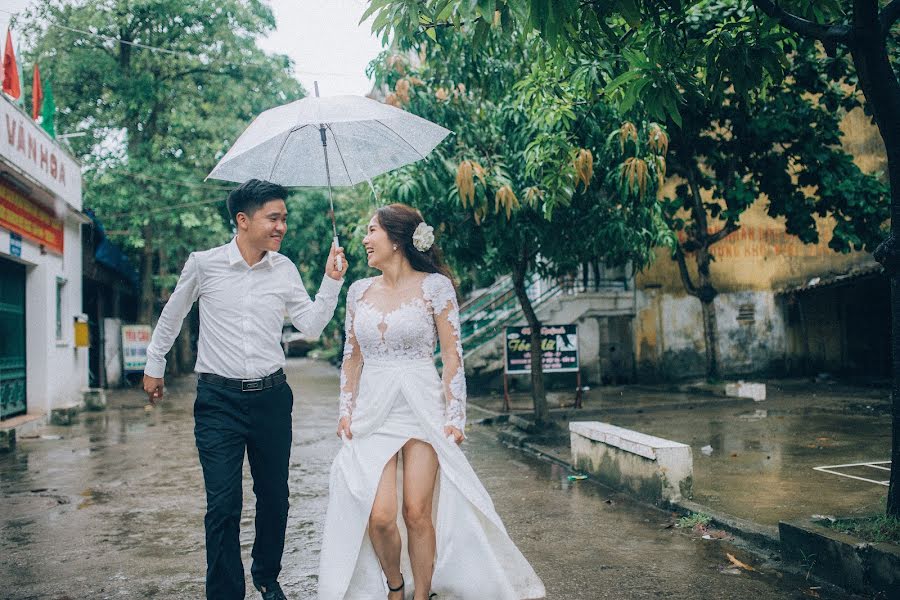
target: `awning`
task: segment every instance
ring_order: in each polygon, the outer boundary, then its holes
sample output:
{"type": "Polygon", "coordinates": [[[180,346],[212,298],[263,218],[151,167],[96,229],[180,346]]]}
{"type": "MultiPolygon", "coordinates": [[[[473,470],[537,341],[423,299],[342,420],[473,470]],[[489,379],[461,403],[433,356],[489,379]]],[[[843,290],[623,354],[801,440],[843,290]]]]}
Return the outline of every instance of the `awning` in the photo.
{"type": "Polygon", "coordinates": [[[105,234],[105,230],[102,224],[97,218],[91,209],[87,209],[85,213],[92,221],[96,230],[100,240],[96,247],[94,258],[96,262],[110,269],[131,284],[134,289],[139,288],[139,276],[128,258],[118,246],[109,241],[105,234]]]}
{"type": "Polygon", "coordinates": [[[816,290],[822,288],[848,284],[863,278],[875,277],[881,275],[884,271],[882,266],[876,263],[872,263],[861,266],[854,267],[843,273],[834,273],[817,276],[801,281],[788,282],[781,287],[776,289],[776,295],[781,295],[816,290]]]}

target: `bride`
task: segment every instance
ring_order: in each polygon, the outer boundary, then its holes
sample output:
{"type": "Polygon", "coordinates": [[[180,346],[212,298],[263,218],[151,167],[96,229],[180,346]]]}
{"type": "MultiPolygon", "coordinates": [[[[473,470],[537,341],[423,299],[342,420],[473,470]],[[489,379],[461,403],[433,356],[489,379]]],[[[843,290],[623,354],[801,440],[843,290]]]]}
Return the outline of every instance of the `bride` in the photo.
{"type": "Polygon", "coordinates": [[[399,203],[379,208],[370,221],[364,242],[369,265],[383,274],[355,282],[348,291],[338,433],[344,442],[331,468],[329,501],[319,568],[319,600],[429,599],[454,600],[518,600],[544,598],[544,585],[510,539],[488,495],[458,445],[464,438],[466,392],[456,293],[432,234],[417,210],[399,203]],[[436,340],[440,342],[443,369],[440,378],[433,360],[436,340]]]}

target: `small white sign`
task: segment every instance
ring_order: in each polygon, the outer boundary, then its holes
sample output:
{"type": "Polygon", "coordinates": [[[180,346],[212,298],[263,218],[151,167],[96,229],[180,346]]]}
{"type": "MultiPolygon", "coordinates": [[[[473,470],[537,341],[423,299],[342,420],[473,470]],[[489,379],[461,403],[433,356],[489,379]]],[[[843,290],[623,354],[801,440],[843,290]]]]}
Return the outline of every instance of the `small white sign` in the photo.
{"type": "Polygon", "coordinates": [[[142,372],[146,364],[146,351],[150,342],[152,330],[149,325],[123,325],[121,329],[122,341],[123,371],[128,372],[142,372]]]}

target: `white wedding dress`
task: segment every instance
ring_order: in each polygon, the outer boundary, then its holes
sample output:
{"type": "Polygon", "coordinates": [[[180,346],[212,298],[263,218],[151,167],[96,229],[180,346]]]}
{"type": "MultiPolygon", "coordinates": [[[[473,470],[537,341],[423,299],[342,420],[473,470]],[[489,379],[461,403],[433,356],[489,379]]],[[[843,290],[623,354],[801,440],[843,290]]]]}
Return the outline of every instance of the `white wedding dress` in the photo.
{"type": "MultiPolygon", "coordinates": [[[[346,339],[341,376],[340,415],[351,417],[352,440],[345,440],[333,464],[330,476],[330,494],[319,566],[318,593],[319,600],[382,600],[388,592],[383,573],[367,532],[368,520],[385,463],[412,437],[430,443],[439,458],[439,474],[435,486],[433,512],[436,534],[436,557],[431,589],[443,600],[517,600],[545,598],[543,583],[510,539],[488,495],[459,447],[443,435],[444,425],[452,425],[464,431],[466,392],[456,294],[450,279],[440,274],[428,274],[408,298],[393,298],[391,306],[379,306],[365,297],[375,278],[356,281],[347,292],[346,339]],[[433,358],[436,342],[440,339],[443,376],[439,377],[433,358]]],[[[403,542],[401,566],[409,598],[415,585],[408,560],[405,525],[398,509],[398,524],[403,542]]],[[[398,473],[399,503],[402,507],[402,456],[398,473]]]]}

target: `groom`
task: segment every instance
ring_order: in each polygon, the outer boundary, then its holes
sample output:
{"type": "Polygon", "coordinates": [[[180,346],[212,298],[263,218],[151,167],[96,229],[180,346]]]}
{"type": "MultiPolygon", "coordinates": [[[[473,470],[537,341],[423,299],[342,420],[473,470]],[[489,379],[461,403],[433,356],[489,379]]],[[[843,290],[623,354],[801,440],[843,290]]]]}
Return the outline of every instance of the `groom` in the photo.
{"type": "Polygon", "coordinates": [[[229,244],[190,254],[174,292],[163,309],[148,347],[143,386],[153,404],[162,398],[166,356],[181,328],[182,320],[199,298],[200,326],[196,367],[198,382],[194,410],[196,443],[203,472],[207,499],[205,522],[207,559],[206,593],[209,600],[243,599],[245,594],[244,571],[240,556],[239,525],[242,506],[242,468],[245,451],[248,456],[256,499],[255,540],[252,551],[251,578],[265,600],[286,599],[277,581],[281,566],[289,501],[288,477],[293,397],[284,372],[285,358],[280,342],[285,313],[296,327],[307,336],[318,337],[333,315],[347,265],[342,249],[332,245],[317,298],[312,302],[292,261],[278,252],[287,227],[286,190],[280,185],[253,179],[229,193],[227,205],[238,232],[229,244]]]}

